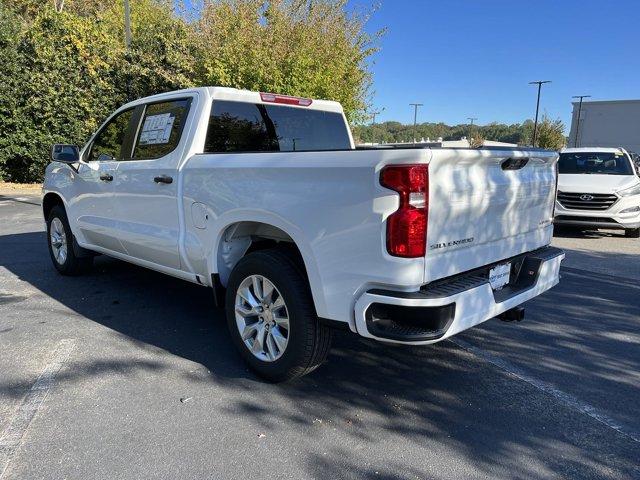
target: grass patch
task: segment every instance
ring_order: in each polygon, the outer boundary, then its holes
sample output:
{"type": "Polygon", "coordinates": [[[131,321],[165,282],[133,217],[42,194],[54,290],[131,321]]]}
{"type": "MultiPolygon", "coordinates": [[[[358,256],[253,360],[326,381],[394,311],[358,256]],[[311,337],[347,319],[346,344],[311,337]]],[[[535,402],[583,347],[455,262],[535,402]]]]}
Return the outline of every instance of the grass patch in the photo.
{"type": "Polygon", "coordinates": [[[0,191],[5,192],[23,193],[38,194],[40,193],[42,188],[42,184],[38,183],[26,184],[17,183],[5,182],[0,181],[0,191]]]}

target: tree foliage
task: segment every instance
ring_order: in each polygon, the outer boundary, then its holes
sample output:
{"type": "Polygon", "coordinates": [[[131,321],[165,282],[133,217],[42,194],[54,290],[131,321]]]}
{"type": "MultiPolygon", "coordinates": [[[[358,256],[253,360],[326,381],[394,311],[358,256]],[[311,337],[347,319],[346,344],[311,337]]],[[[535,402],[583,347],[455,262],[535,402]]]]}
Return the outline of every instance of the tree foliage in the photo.
{"type": "MultiPolygon", "coordinates": [[[[525,145],[531,145],[534,121],[527,120],[523,123],[509,125],[497,123],[491,123],[487,125],[478,125],[462,124],[450,126],[443,123],[422,123],[415,126],[392,121],[376,124],[354,126],[354,136],[357,142],[382,143],[408,142],[414,140],[429,139],[434,141],[440,138],[444,140],[458,140],[464,137],[472,139],[472,144],[477,145],[482,139],[525,145]]],[[[565,145],[564,126],[561,120],[552,120],[545,116],[538,126],[537,145],[543,148],[558,149],[565,145]]]]}
{"type": "Polygon", "coordinates": [[[124,46],[123,2],[104,0],[0,0],[0,63],[3,67],[0,80],[0,178],[12,181],[36,181],[42,178],[51,143],[82,144],[110,112],[128,100],[166,91],[201,85],[217,85],[337,100],[342,103],[349,118],[354,121],[363,118],[370,87],[368,60],[375,50],[375,39],[364,32],[365,16],[346,14],[346,0],[211,0],[205,2],[196,18],[176,13],[171,0],[137,0],[131,3],[132,42],[129,51],[124,46]]]}
{"type": "Polygon", "coordinates": [[[542,148],[555,150],[559,150],[566,145],[566,138],[564,134],[564,124],[560,119],[552,120],[545,115],[542,120],[542,121],[538,126],[538,130],[536,142],[536,145],[542,148]]]}

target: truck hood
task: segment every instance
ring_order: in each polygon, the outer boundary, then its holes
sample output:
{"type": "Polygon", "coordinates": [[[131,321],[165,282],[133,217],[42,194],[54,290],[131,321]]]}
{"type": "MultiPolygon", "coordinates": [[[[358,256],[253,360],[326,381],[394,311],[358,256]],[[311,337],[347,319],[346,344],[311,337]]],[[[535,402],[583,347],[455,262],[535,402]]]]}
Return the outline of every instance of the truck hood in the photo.
{"type": "Polygon", "coordinates": [[[563,192],[574,193],[613,193],[623,189],[631,187],[638,183],[639,179],[634,175],[580,174],[560,174],[558,180],[558,190],[563,192]]]}

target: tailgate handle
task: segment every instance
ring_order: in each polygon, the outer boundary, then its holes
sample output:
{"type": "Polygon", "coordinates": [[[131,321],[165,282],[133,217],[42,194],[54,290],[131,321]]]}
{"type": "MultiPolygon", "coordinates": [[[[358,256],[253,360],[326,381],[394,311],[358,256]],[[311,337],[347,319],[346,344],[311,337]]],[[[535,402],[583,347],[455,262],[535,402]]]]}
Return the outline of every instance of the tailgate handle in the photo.
{"type": "Polygon", "coordinates": [[[522,168],[528,163],[529,159],[528,157],[523,157],[515,158],[511,157],[513,158],[508,158],[502,162],[501,166],[502,170],[517,170],[522,168]]]}

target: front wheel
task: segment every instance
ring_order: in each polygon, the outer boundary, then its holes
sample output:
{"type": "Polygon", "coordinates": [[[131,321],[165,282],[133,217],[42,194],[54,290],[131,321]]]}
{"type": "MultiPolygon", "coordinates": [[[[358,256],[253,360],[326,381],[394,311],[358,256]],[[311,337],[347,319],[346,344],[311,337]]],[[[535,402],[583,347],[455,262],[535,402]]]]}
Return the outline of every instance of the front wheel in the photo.
{"type": "Polygon", "coordinates": [[[630,238],[640,238],[640,228],[635,228],[637,229],[629,229],[625,230],[625,237],[630,238]]]}
{"type": "Polygon", "coordinates": [[[78,256],[76,251],[81,249],[78,247],[74,248],[74,244],[75,240],[70,228],[65,210],[60,206],[54,206],[50,212],[47,221],[47,232],[49,252],[54,266],[62,275],[77,275],[85,271],[91,265],[93,258],[90,256],[78,256]]]}
{"type": "Polygon", "coordinates": [[[325,359],[330,348],[331,330],[318,321],[307,281],[291,256],[281,250],[265,250],[252,253],[240,260],[232,272],[227,286],[226,301],[226,317],[232,339],[250,368],[263,378],[276,382],[285,381],[307,374],[319,366],[325,359]]]}

